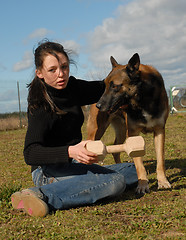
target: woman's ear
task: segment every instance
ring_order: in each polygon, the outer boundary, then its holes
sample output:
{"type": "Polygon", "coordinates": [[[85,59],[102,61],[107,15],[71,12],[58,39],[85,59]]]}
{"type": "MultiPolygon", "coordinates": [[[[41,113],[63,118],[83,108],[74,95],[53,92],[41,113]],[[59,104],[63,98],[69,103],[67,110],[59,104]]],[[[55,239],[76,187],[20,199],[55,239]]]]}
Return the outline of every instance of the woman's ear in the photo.
{"type": "Polygon", "coordinates": [[[41,71],[37,69],[36,68],[35,72],[37,76],[37,77],[42,79],[43,77],[43,75],[41,71]]]}

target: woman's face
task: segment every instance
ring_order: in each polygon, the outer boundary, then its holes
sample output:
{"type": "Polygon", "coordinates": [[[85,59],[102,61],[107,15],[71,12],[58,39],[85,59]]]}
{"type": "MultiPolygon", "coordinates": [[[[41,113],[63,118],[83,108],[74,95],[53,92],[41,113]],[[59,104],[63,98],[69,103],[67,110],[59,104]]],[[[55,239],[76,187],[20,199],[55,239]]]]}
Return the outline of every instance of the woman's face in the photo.
{"type": "Polygon", "coordinates": [[[61,54],[62,53],[57,53],[59,60],[54,56],[50,54],[49,54],[44,57],[43,64],[42,68],[37,70],[36,71],[37,76],[42,79],[43,78],[46,83],[51,86],[57,89],[63,89],[67,86],[69,78],[69,64],[68,60],[65,55],[61,54]]]}

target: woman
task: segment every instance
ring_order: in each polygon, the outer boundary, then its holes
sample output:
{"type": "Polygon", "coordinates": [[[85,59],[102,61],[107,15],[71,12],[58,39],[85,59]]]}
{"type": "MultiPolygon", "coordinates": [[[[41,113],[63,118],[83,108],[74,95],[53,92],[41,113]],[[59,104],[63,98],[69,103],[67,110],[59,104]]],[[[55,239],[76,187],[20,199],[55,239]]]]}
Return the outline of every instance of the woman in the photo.
{"type": "Polygon", "coordinates": [[[104,81],[86,81],[77,79],[71,75],[69,78],[69,66],[71,61],[68,54],[60,44],[47,41],[40,44],[35,51],[35,77],[29,85],[28,106],[28,127],[25,141],[24,154],[25,162],[31,166],[32,176],[35,187],[24,190],[14,193],[11,198],[13,207],[24,211],[32,216],[44,216],[48,214],[49,210],[64,209],[95,203],[98,200],[120,194],[125,190],[126,184],[132,184],[138,181],[134,165],[130,163],[116,164],[104,167],[94,164],[98,162],[96,154],[90,152],[85,149],[85,145],[88,141],[82,141],[81,129],[84,119],[83,113],[81,107],[90,104],[97,102],[103,93],[105,88],[104,81]]]}

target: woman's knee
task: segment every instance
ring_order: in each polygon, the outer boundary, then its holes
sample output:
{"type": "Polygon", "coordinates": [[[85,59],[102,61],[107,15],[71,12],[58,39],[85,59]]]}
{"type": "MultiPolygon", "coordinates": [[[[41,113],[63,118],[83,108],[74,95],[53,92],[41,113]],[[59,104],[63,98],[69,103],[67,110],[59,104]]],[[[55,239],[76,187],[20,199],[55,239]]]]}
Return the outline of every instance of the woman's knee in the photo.
{"type": "Polygon", "coordinates": [[[110,196],[115,196],[120,194],[124,192],[126,187],[126,183],[125,179],[123,175],[118,173],[114,173],[113,175],[112,173],[112,179],[110,183],[110,196]]]}

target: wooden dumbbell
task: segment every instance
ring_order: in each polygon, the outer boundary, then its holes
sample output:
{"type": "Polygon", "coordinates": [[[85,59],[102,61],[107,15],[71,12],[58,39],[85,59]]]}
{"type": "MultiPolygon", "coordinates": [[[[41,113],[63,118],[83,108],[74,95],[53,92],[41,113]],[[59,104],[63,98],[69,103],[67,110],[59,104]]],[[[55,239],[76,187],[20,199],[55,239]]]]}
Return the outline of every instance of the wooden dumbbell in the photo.
{"type": "Polygon", "coordinates": [[[128,155],[129,156],[133,158],[133,157],[137,157],[144,156],[145,154],[145,143],[143,137],[139,136],[135,136],[133,137],[129,137],[124,144],[116,145],[105,146],[101,140],[95,141],[91,141],[87,142],[86,146],[85,146],[88,151],[95,153],[98,155],[99,161],[103,161],[103,160],[108,153],[114,153],[123,152],[125,151],[128,155]]]}

